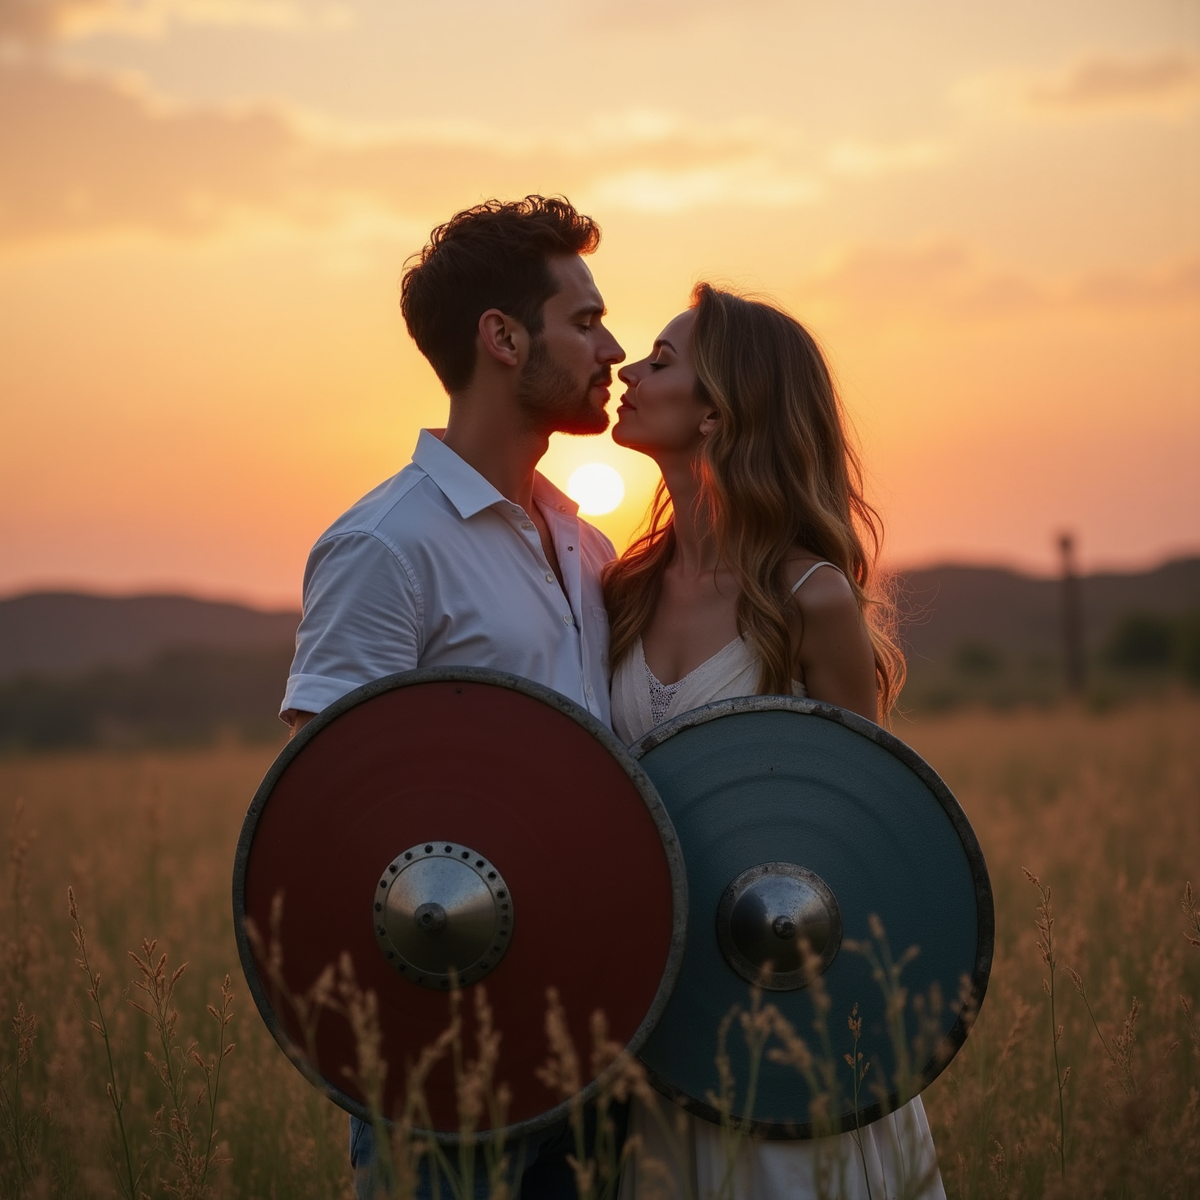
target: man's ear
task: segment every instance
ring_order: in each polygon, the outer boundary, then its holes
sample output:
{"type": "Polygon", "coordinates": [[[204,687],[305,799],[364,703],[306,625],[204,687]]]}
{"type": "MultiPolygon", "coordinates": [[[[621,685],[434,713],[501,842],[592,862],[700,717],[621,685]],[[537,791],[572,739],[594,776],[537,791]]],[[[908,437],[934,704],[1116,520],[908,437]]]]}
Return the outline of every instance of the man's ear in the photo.
{"type": "Polygon", "coordinates": [[[528,335],[521,322],[497,309],[486,310],[479,318],[478,333],[484,352],[498,362],[511,367],[518,366],[527,347],[528,335]]]}

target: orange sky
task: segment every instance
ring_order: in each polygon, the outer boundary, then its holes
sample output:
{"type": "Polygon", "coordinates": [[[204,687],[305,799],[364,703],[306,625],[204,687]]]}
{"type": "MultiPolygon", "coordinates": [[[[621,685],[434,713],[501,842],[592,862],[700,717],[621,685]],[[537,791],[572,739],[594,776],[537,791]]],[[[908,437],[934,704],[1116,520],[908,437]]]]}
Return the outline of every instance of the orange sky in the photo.
{"type": "MultiPolygon", "coordinates": [[[[442,421],[445,397],[404,333],[396,300],[402,262],[450,212],[487,196],[564,191],[605,228],[593,266],[618,337],[638,357],[702,277],[770,293],[808,324],[827,347],[861,443],[895,565],[952,557],[1049,569],[1057,530],[1076,530],[1086,566],[1147,563],[1200,545],[1200,11],[1191,0],[963,5],[960,0],[850,0],[837,6],[796,0],[597,0],[584,10],[542,0],[457,3],[452,27],[443,6],[391,0],[7,0],[0,12],[0,593],[53,584],[123,590],[160,586],[292,605],[309,544],[345,506],[407,461],[418,426],[442,421]]],[[[556,440],[544,468],[560,485],[581,462],[610,461],[628,480],[627,502],[600,523],[621,545],[641,514],[654,479],[647,464],[603,439],[556,440]]]]}

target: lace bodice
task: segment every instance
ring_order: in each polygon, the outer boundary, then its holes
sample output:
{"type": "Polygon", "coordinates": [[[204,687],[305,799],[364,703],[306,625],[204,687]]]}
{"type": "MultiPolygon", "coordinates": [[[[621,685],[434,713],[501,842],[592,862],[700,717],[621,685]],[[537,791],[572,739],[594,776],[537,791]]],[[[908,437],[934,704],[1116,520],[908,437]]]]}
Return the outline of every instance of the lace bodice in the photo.
{"type": "MultiPolygon", "coordinates": [[[[758,665],[748,642],[739,638],[728,644],[686,676],[672,684],[664,685],[654,676],[645,659],[642,642],[639,637],[631,652],[615,670],[612,682],[612,715],[614,732],[627,744],[635,741],[655,726],[676,715],[716,700],[756,694],[758,681],[758,665]]],[[[801,681],[793,681],[793,695],[804,696],[806,692],[801,681]]]]}
{"type": "MultiPolygon", "coordinates": [[[[743,638],[735,639],[683,678],[671,684],[664,684],[656,678],[646,662],[641,637],[613,674],[611,693],[613,730],[629,745],[657,725],[678,714],[717,700],[756,694],[759,670],[750,642],[743,638]]],[[[838,569],[835,564],[822,560],[811,565],[790,589],[794,595],[819,567],[838,569]]],[[[793,680],[792,694],[803,697],[807,694],[802,682],[793,680]]]]}

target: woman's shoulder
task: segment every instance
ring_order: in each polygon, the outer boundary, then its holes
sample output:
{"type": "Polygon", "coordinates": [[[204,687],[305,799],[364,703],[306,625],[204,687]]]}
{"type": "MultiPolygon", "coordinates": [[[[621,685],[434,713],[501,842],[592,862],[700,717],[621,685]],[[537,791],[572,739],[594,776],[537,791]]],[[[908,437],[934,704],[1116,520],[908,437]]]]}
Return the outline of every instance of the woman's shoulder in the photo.
{"type": "Polygon", "coordinates": [[[830,561],[808,551],[798,548],[784,562],[784,580],[804,615],[858,613],[858,602],[850,582],[840,567],[830,561]]]}
{"type": "Polygon", "coordinates": [[[839,565],[807,550],[797,547],[784,561],[784,581],[792,594],[802,605],[810,599],[815,601],[830,600],[843,596],[854,599],[854,591],[839,565]]]}

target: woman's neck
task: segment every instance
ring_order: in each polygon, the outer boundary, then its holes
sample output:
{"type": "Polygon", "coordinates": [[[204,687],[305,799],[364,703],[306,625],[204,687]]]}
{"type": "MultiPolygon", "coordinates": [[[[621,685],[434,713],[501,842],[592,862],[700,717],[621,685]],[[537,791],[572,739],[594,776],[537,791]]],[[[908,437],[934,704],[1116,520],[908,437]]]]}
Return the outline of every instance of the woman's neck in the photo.
{"type": "Polygon", "coordinates": [[[673,524],[676,545],[673,565],[685,575],[709,574],[715,571],[719,562],[718,550],[706,507],[699,503],[700,489],[694,466],[695,460],[690,458],[684,461],[665,460],[658,462],[672,504],[673,524]]]}

